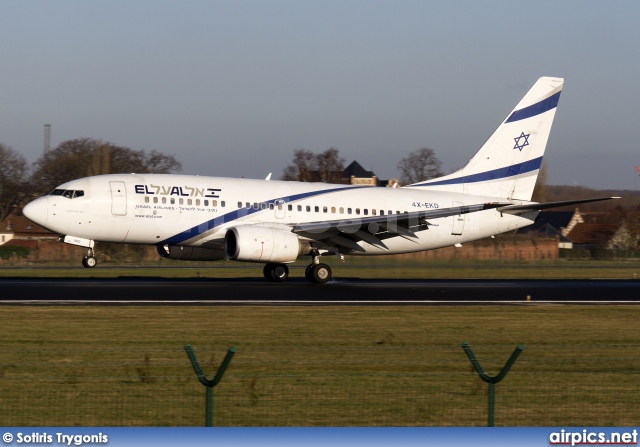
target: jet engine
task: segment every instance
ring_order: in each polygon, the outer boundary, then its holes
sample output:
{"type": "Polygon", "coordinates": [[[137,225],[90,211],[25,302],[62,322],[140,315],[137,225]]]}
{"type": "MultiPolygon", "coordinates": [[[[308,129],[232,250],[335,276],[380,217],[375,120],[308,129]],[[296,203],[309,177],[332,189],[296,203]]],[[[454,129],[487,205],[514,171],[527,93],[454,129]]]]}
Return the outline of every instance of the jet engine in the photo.
{"type": "Polygon", "coordinates": [[[215,261],[224,259],[225,255],[223,249],[215,249],[200,247],[178,246],[157,246],[158,253],[161,257],[179,260],[206,261],[215,261]]]}
{"type": "Polygon", "coordinates": [[[226,232],[224,248],[225,254],[228,259],[249,262],[278,262],[283,263],[295,261],[299,255],[308,253],[311,247],[308,242],[302,241],[293,233],[279,229],[255,225],[244,225],[231,228],[226,232]]]}

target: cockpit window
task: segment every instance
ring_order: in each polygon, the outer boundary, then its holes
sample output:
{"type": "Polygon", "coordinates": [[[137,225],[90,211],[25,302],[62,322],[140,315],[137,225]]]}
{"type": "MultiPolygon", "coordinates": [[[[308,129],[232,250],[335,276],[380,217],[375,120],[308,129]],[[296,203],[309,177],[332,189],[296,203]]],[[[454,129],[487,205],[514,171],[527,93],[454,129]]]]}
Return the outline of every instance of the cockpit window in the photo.
{"type": "Polygon", "coordinates": [[[53,189],[55,190],[50,193],[50,195],[55,196],[63,196],[67,198],[71,199],[84,196],[84,191],[82,190],[73,190],[53,189]]]}

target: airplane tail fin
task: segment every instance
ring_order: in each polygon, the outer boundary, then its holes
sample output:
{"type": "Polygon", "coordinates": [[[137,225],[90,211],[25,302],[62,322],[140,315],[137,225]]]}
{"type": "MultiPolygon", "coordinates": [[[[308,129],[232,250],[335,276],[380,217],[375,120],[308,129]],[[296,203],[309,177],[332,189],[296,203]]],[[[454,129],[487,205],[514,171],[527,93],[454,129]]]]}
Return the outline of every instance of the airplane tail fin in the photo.
{"type": "Polygon", "coordinates": [[[542,77],[534,85],[469,162],[465,167],[451,174],[438,178],[413,184],[407,186],[456,192],[474,195],[495,197],[504,199],[529,201],[531,199],[552,125],[564,80],[560,78],[542,77]]]}

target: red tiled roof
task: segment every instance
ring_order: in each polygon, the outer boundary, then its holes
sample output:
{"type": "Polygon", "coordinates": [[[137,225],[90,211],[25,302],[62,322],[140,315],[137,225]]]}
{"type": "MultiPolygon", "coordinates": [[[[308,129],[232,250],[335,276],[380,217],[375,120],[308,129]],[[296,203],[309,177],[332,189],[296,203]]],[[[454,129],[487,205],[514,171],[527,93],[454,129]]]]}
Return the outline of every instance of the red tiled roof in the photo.
{"type": "Polygon", "coordinates": [[[571,241],[577,244],[602,244],[608,242],[621,225],[613,224],[581,223],[578,223],[567,236],[571,241]]]}
{"type": "Polygon", "coordinates": [[[21,236],[26,237],[41,237],[48,236],[53,237],[55,234],[32,222],[25,217],[14,213],[5,219],[0,225],[0,232],[13,232],[15,237],[21,236]]]}

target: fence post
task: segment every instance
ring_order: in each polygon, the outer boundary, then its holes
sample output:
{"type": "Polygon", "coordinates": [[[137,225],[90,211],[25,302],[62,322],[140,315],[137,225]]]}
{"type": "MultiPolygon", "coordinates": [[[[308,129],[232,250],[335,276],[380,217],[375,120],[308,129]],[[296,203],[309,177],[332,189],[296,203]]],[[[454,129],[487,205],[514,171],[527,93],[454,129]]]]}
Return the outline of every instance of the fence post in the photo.
{"type": "Polygon", "coordinates": [[[206,388],[205,427],[213,427],[213,389],[220,381],[230,363],[231,360],[236,351],[234,347],[229,348],[226,355],[213,380],[208,380],[203,373],[190,344],[186,344],[184,348],[191,362],[193,368],[201,384],[203,384],[206,388]]]}
{"type": "Polygon", "coordinates": [[[488,427],[494,427],[495,397],[495,384],[501,381],[506,375],[524,348],[520,343],[516,348],[499,374],[493,377],[488,376],[483,370],[468,344],[467,342],[463,342],[462,347],[467,355],[473,366],[481,379],[487,383],[489,387],[488,402],[488,427]]]}

